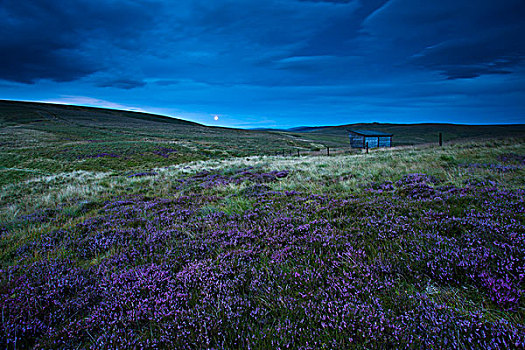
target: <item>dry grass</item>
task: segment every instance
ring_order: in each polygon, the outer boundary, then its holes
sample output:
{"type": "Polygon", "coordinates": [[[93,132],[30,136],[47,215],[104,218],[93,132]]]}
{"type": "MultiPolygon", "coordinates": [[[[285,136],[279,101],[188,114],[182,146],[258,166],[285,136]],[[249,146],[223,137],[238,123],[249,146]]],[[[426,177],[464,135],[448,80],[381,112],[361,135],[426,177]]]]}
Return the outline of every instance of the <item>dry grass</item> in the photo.
{"type": "MultiPolygon", "coordinates": [[[[477,162],[482,163],[495,162],[497,155],[505,153],[525,154],[525,141],[514,140],[514,142],[492,141],[449,144],[444,147],[416,146],[372,150],[369,154],[322,156],[259,156],[230,158],[222,160],[196,161],[153,169],[158,175],[151,177],[135,177],[129,178],[123,173],[79,171],[37,176],[19,183],[4,185],[0,194],[0,221],[9,221],[19,215],[29,214],[42,208],[54,208],[83,201],[99,201],[109,197],[132,193],[146,193],[162,196],[171,195],[176,180],[204,170],[215,172],[227,172],[232,169],[254,168],[261,171],[287,170],[291,172],[290,176],[270,185],[275,190],[292,190],[317,193],[359,192],[363,185],[373,182],[395,181],[405,174],[420,172],[434,176],[446,184],[461,185],[465,179],[473,176],[493,181],[512,187],[523,186],[522,179],[523,170],[509,173],[500,173],[487,169],[477,169],[473,171],[458,165],[477,162]]],[[[243,184],[237,185],[230,185],[213,189],[221,193],[234,193],[243,188],[243,184]]]]}

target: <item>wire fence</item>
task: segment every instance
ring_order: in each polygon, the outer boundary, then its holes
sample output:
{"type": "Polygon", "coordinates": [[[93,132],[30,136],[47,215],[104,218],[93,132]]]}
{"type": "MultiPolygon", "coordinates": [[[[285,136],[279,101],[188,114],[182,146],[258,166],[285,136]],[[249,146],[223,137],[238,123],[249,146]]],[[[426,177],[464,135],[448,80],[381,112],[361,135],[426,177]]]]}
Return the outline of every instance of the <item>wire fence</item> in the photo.
{"type": "Polygon", "coordinates": [[[269,155],[280,156],[285,156],[289,157],[294,156],[298,157],[305,156],[328,156],[346,154],[358,154],[364,152],[364,149],[361,149],[349,147],[326,147],[322,148],[310,150],[294,148],[289,148],[276,151],[269,155]]]}

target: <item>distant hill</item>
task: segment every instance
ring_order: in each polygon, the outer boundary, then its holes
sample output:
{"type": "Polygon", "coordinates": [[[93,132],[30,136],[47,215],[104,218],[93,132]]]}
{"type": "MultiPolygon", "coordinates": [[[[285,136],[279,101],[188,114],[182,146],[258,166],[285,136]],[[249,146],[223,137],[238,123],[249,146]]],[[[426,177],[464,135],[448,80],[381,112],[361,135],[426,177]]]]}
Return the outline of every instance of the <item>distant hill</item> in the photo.
{"type": "Polygon", "coordinates": [[[120,124],[130,123],[134,124],[138,122],[142,124],[147,122],[166,123],[193,126],[202,126],[201,124],[170,117],[139,112],[79,106],[32,102],[25,102],[5,100],[0,100],[0,127],[11,126],[30,123],[35,123],[49,121],[60,121],[71,123],[80,124],[84,126],[103,126],[104,124],[117,122],[120,124]]]}
{"type": "Polygon", "coordinates": [[[336,126],[298,127],[286,129],[265,129],[266,131],[287,132],[297,135],[307,136],[311,138],[344,139],[347,143],[348,131],[353,129],[358,130],[360,129],[385,132],[393,134],[394,145],[413,145],[436,142],[439,133],[443,134],[444,141],[453,141],[484,138],[494,138],[525,137],[525,124],[483,125],[470,125],[439,123],[401,124],[377,123],[358,123],[336,126]]]}
{"type": "Polygon", "coordinates": [[[413,145],[432,142],[436,142],[439,132],[443,134],[444,141],[455,141],[468,139],[491,138],[525,137],[525,124],[503,125],[472,125],[450,124],[432,123],[410,124],[392,124],[365,123],[361,124],[351,124],[333,127],[323,127],[310,130],[308,133],[346,136],[349,129],[361,129],[378,131],[390,133],[394,135],[393,139],[395,145],[413,145]]]}
{"type": "Polygon", "coordinates": [[[300,126],[302,127],[296,127],[288,129],[287,131],[294,132],[311,132],[321,130],[327,128],[331,128],[328,126],[310,127],[300,126]]]}
{"type": "Polygon", "coordinates": [[[332,126],[320,126],[316,127],[300,126],[301,127],[283,128],[251,128],[248,130],[267,131],[273,131],[292,132],[307,132],[314,131],[325,128],[329,128],[332,126]]]}
{"type": "MultiPolygon", "coordinates": [[[[131,171],[201,160],[258,155],[273,155],[298,149],[307,150],[323,147],[323,143],[317,141],[317,137],[297,137],[288,133],[257,131],[219,127],[211,127],[175,118],[145,113],[78,106],[0,100],[0,183],[11,183],[38,175],[79,170],[112,171],[131,171]]],[[[322,136],[323,140],[332,136],[322,136]]]]}
{"type": "Polygon", "coordinates": [[[260,155],[294,155],[299,151],[305,154],[328,147],[346,152],[359,152],[349,149],[348,129],[374,130],[392,133],[394,146],[437,143],[439,131],[443,133],[444,141],[459,141],[480,138],[494,138],[525,137],[525,125],[487,125],[477,126],[446,124],[351,124],[338,126],[298,127],[285,130],[270,129],[262,130],[248,130],[219,127],[211,127],[179,119],[146,113],[64,105],[0,100],[0,184],[10,184],[36,176],[79,170],[129,172],[201,160],[260,155]]]}
{"type": "MultiPolygon", "coordinates": [[[[525,137],[525,124],[507,125],[468,125],[429,123],[413,124],[363,123],[334,126],[303,126],[285,129],[262,128],[247,130],[208,126],[176,118],[146,113],[98,108],[42,103],[0,100],[0,128],[8,128],[11,135],[15,132],[9,128],[16,127],[19,134],[24,130],[32,134],[35,142],[45,135],[45,140],[53,139],[75,141],[123,141],[156,140],[160,142],[173,141],[207,149],[214,152],[223,151],[227,154],[271,154],[282,149],[297,148],[306,149],[326,146],[333,147],[348,147],[348,129],[364,129],[392,133],[394,145],[415,145],[437,141],[438,133],[443,133],[444,142],[478,138],[525,137]]],[[[20,143],[28,139],[20,138],[20,143]]]]}

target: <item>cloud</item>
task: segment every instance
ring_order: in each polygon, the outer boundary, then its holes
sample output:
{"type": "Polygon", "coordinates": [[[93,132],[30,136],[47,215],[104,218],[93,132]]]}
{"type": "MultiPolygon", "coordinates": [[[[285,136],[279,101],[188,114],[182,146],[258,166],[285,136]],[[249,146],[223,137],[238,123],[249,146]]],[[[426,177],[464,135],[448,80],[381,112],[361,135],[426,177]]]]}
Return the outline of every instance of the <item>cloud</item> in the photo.
{"type": "Polygon", "coordinates": [[[484,106],[486,115],[500,111],[514,113],[525,106],[517,97],[524,90],[525,6],[524,0],[453,0],[431,1],[409,0],[272,0],[262,1],[240,0],[99,0],[77,0],[66,2],[55,0],[0,0],[0,91],[4,97],[12,96],[26,99],[31,94],[47,99],[57,95],[62,102],[127,108],[136,105],[170,109],[180,108],[184,115],[228,115],[239,124],[242,118],[289,118],[289,126],[306,115],[314,119],[326,115],[346,122],[350,114],[363,119],[369,112],[377,115],[409,112],[419,116],[435,115],[451,106],[484,106]],[[504,97],[495,97],[495,91],[506,93],[504,97]],[[101,97],[89,100],[79,96],[101,97]],[[489,101],[496,107],[487,108],[489,101]]]}
{"type": "Polygon", "coordinates": [[[341,4],[347,4],[356,0],[300,0],[299,1],[303,2],[307,2],[324,3],[341,4]]]}
{"type": "Polygon", "coordinates": [[[97,86],[102,87],[109,87],[130,90],[128,89],[132,89],[140,87],[144,87],[147,83],[145,81],[132,79],[128,79],[122,78],[124,79],[118,79],[109,81],[105,81],[98,84],[97,86]]]}
{"type": "Polygon", "coordinates": [[[321,55],[317,56],[296,56],[288,57],[281,59],[276,62],[276,65],[279,69],[295,71],[311,72],[314,70],[322,69],[330,66],[337,65],[341,59],[340,57],[328,55],[321,55]]]}
{"type": "Polygon", "coordinates": [[[479,35],[475,37],[448,40],[427,48],[412,57],[410,61],[418,65],[438,71],[443,75],[449,79],[472,78],[487,74],[508,74],[512,73],[513,69],[525,60],[525,47],[518,44],[525,45],[525,40],[514,36],[514,32],[508,33],[493,32],[486,36],[479,35]]]}
{"type": "Polygon", "coordinates": [[[56,0],[3,0],[0,5],[0,70],[0,79],[25,83],[33,83],[40,79],[48,79],[56,81],[72,81],[106,68],[112,60],[108,55],[114,46],[127,49],[134,47],[136,39],[141,36],[141,31],[152,26],[154,18],[155,3],[146,1],[138,2],[122,0],[111,0],[96,1],[80,0],[65,2],[56,0]]]}
{"type": "MultiPolygon", "coordinates": [[[[161,27],[155,46],[159,48],[149,59],[147,66],[141,69],[151,80],[161,81],[193,80],[213,85],[252,84],[271,86],[304,82],[305,76],[287,72],[279,67],[279,61],[293,56],[309,56],[297,53],[304,47],[309,45],[308,41],[320,31],[330,26],[334,15],[340,12],[339,5],[307,2],[270,0],[265,2],[237,1],[193,1],[190,6],[183,7],[179,2],[174,18],[161,27]]],[[[345,12],[352,12],[356,6],[353,0],[353,5],[343,6],[345,12]]]]}
{"type": "Polygon", "coordinates": [[[369,50],[390,60],[394,64],[408,64],[438,72],[448,79],[472,78],[488,74],[509,74],[525,60],[525,3],[520,0],[490,1],[486,0],[474,2],[445,0],[433,3],[410,0],[392,0],[364,21],[363,26],[363,41],[369,50]]]}
{"type": "Polygon", "coordinates": [[[522,0],[482,1],[477,2],[444,0],[439,2],[421,2],[417,0],[287,0],[270,0],[263,2],[236,0],[206,1],[202,0],[160,1],[103,0],[99,1],[78,0],[65,3],[57,0],[3,0],[0,9],[0,79],[31,84],[41,79],[59,81],[73,81],[93,76],[92,82],[95,86],[128,89],[145,86],[145,81],[172,82],[192,80],[214,85],[257,84],[262,86],[318,84],[323,81],[328,84],[365,79],[398,70],[422,69],[438,72],[448,79],[475,77],[488,74],[509,74],[523,62],[525,43],[524,27],[525,5],[522,0]]]}
{"type": "Polygon", "coordinates": [[[56,47],[51,51],[44,47],[34,46],[27,44],[20,43],[19,45],[2,46],[0,49],[3,53],[0,58],[0,79],[17,82],[30,84],[39,79],[50,79],[61,82],[75,80],[92,73],[100,69],[98,62],[91,61],[75,50],[62,47],[56,47]]]}

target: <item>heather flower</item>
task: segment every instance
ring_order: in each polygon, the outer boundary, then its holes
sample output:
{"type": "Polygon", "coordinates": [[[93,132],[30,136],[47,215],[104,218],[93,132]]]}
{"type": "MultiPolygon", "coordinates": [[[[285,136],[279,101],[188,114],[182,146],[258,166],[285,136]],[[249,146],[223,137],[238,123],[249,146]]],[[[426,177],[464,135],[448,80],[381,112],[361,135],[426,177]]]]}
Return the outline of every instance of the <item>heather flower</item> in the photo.
{"type": "Polygon", "coordinates": [[[155,172],[139,172],[141,173],[137,173],[126,176],[129,178],[136,177],[153,176],[157,175],[157,173],[155,172]]]}
{"type": "Polygon", "coordinates": [[[525,190],[499,188],[496,183],[446,185],[426,174],[408,174],[395,183],[369,183],[363,196],[271,191],[267,184],[289,175],[288,171],[260,172],[250,168],[227,173],[202,172],[179,180],[180,192],[163,199],[136,195],[110,199],[92,216],[62,229],[39,232],[18,243],[13,253],[14,266],[2,265],[0,272],[0,301],[3,317],[0,327],[0,346],[30,348],[289,348],[488,348],[521,348],[525,346],[525,327],[519,321],[523,311],[525,268],[525,190]],[[201,189],[232,184],[244,184],[238,195],[253,198],[253,204],[241,213],[228,214],[223,208],[225,197],[205,191],[183,191],[189,188],[201,189]]]}

